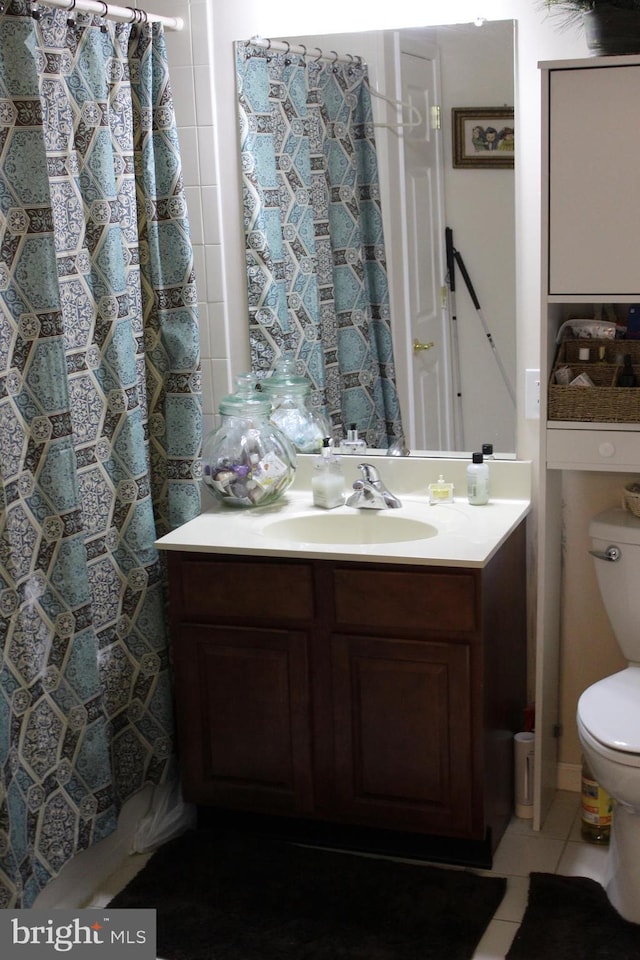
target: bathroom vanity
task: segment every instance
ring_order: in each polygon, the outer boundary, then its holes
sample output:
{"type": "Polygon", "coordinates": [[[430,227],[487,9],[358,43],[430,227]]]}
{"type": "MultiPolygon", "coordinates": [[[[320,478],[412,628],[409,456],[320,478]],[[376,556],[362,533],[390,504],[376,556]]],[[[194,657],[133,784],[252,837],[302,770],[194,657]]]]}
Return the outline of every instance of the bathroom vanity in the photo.
{"type": "Polygon", "coordinates": [[[283,504],[257,511],[214,510],[159,542],[167,550],[181,773],[185,798],[205,808],[264,817],[302,837],[436,856],[461,862],[488,863],[513,810],[513,734],[519,727],[525,702],[525,501],[475,508],[458,502],[429,508],[428,501],[415,499],[395,511],[313,511],[293,495],[283,504]],[[336,544],[277,542],[268,530],[283,515],[290,519],[362,517],[381,529],[390,514],[431,521],[438,534],[406,543],[336,544]],[[458,535],[466,540],[472,560],[457,548],[459,562],[445,545],[458,535]]]}

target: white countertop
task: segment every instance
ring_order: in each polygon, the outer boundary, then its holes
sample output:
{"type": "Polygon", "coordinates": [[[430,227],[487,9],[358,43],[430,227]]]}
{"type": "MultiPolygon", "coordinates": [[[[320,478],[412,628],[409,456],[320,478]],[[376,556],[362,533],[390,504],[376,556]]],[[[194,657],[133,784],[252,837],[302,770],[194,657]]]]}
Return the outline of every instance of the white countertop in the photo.
{"type": "MultiPolygon", "coordinates": [[[[366,524],[368,516],[379,512],[342,506],[329,511],[313,507],[309,484],[313,457],[300,457],[295,483],[280,500],[267,507],[239,508],[217,503],[207,491],[202,498],[210,501],[200,515],[157,541],[158,549],[269,557],[286,557],[385,563],[474,567],[483,567],[530,510],[530,462],[516,461],[490,463],[491,485],[500,495],[483,506],[470,506],[465,496],[456,496],[453,503],[430,505],[426,493],[427,484],[438,479],[439,474],[456,485],[455,494],[462,492],[466,463],[460,461],[422,460],[411,458],[376,458],[375,462],[387,487],[402,500],[402,508],[383,512],[390,517],[426,522],[437,528],[437,534],[428,538],[386,543],[313,543],[276,537],[268,528],[274,521],[300,517],[361,515],[366,524]]],[[[344,464],[348,487],[358,474],[356,460],[344,464]]]]}

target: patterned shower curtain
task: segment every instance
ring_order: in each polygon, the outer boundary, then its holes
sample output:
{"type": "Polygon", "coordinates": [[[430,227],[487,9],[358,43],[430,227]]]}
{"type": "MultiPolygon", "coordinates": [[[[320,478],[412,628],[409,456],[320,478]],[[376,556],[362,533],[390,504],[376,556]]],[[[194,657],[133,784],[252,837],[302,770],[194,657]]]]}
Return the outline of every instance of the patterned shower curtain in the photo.
{"type": "Polygon", "coordinates": [[[354,59],[353,63],[321,62],[309,57],[275,52],[247,42],[236,43],[236,60],[252,369],[263,375],[280,355],[295,356],[297,372],[311,380],[313,404],[329,416],[336,441],[344,437],[346,428],[355,423],[369,446],[385,447],[403,434],[395,378],[377,160],[366,65],[354,59]]]}
{"type": "Polygon", "coordinates": [[[198,472],[200,441],[199,363],[195,281],[163,34],[160,25],[116,25],[82,13],[69,25],[67,12],[42,8],[36,21],[26,0],[10,0],[0,20],[0,908],[28,906],[74,854],[111,833],[123,802],[145,784],[158,784],[175,772],[164,571],[153,540],[199,512],[198,472]]]}

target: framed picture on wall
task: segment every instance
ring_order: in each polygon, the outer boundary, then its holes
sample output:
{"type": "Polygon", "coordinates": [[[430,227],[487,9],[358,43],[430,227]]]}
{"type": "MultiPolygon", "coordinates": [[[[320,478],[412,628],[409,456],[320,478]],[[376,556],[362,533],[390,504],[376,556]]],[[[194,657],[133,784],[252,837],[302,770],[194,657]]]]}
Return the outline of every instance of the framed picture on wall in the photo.
{"type": "Polygon", "coordinates": [[[453,168],[514,168],[514,107],[497,108],[489,107],[452,108],[453,168]]]}

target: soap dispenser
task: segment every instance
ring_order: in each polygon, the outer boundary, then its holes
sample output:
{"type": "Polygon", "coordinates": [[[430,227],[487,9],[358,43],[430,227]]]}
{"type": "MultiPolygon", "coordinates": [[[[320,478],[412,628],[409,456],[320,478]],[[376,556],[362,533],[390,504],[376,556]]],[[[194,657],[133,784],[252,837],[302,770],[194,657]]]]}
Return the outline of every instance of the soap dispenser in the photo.
{"type": "Polygon", "coordinates": [[[366,441],[358,435],[357,423],[351,423],[347,432],[347,436],[341,445],[341,453],[352,455],[364,455],[366,448],[366,441]]]}
{"type": "Polygon", "coordinates": [[[342,505],[344,501],[344,477],[339,459],[333,452],[331,439],[327,436],[323,441],[322,454],[315,459],[314,472],[311,481],[314,505],[326,509],[332,509],[342,505]]]}

